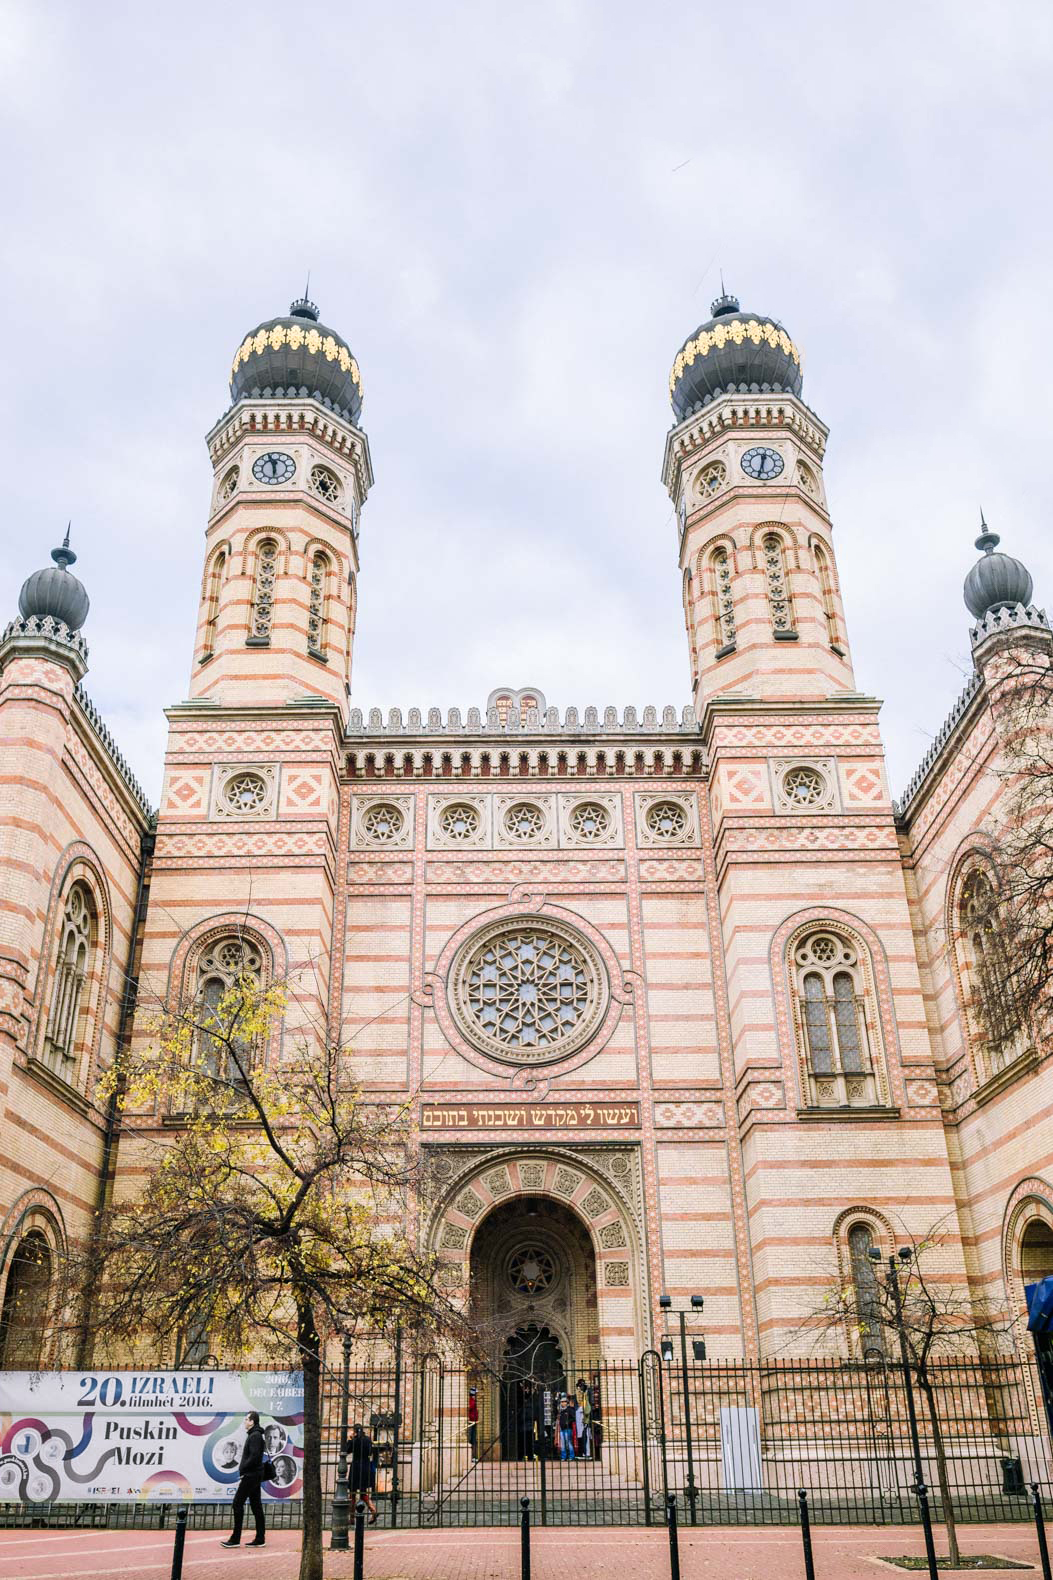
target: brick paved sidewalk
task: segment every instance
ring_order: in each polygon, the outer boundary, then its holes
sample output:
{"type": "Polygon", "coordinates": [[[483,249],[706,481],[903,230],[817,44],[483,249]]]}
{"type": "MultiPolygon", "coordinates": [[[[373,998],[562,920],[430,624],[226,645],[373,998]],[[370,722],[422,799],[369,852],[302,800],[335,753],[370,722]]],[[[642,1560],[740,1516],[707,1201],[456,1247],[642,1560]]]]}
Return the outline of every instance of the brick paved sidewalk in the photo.
{"type": "MultiPolygon", "coordinates": [[[[172,1548],[171,1532],[37,1532],[0,1530],[0,1580],[137,1580],[169,1580],[172,1548]]],[[[368,1533],[366,1546],[365,1580],[519,1580],[519,1533],[515,1528],[368,1533]]],[[[665,1530],[553,1527],[533,1532],[531,1580],[669,1580],[668,1545],[665,1530]]],[[[781,1528],[709,1528],[680,1534],[682,1580],[804,1580],[799,1531],[781,1528]]],[[[821,1528],[814,1533],[816,1580],[871,1580],[905,1574],[874,1561],[881,1554],[923,1551],[920,1532],[902,1527],[821,1528]]],[[[272,1534],[264,1551],[220,1549],[221,1532],[197,1532],[188,1535],[184,1568],[185,1580],[296,1580],[300,1533],[283,1531],[272,1534]]],[[[1040,1580],[1033,1528],[1023,1525],[965,1528],[963,1546],[966,1552],[987,1552],[1036,1565],[1031,1574],[1040,1580]]],[[[352,1580],[352,1555],[326,1553],[325,1580],[352,1580]]],[[[1006,1571],[971,1571],[990,1576],[1006,1571]]]]}

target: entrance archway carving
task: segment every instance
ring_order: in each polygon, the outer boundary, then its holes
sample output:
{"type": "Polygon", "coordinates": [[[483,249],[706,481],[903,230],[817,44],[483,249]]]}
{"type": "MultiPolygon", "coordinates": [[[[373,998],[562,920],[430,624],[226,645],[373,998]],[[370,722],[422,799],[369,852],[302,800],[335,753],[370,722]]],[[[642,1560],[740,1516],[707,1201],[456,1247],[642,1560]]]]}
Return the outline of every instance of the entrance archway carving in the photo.
{"type": "MultiPolygon", "coordinates": [[[[541,1148],[468,1150],[453,1148],[434,1149],[431,1168],[439,1194],[430,1222],[429,1245],[439,1258],[442,1280],[452,1295],[467,1303],[471,1286],[472,1249],[475,1237],[494,1208],[518,1201],[526,1210],[533,1201],[539,1213],[544,1199],[569,1212],[591,1244],[595,1267],[596,1352],[606,1358],[635,1357],[644,1346],[642,1194],[638,1155],[628,1148],[580,1148],[571,1153],[541,1148]]],[[[572,1334],[562,1334],[569,1344],[572,1334]]]]}

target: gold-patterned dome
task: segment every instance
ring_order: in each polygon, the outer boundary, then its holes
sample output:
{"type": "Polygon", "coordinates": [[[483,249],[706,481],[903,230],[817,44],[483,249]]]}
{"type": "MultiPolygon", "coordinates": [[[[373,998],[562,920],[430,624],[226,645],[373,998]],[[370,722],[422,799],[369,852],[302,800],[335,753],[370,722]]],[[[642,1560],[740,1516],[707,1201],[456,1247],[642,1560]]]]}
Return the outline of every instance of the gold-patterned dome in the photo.
{"type": "Polygon", "coordinates": [[[711,304],[712,318],[698,328],[679,350],[670,375],[669,388],[674,414],[678,422],[724,393],[788,392],[799,396],[802,386],[801,354],[780,323],[764,315],[741,312],[738,298],[725,293],[711,304]]]}
{"type": "Polygon", "coordinates": [[[344,339],[318,321],[319,309],[305,297],[291,304],[290,315],[267,320],[247,335],[236,352],[232,368],[230,390],[234,403],[243,398],[314,398],[333,408],[358,425],[362,406],[362,381],[358,365],[344,339]]]}

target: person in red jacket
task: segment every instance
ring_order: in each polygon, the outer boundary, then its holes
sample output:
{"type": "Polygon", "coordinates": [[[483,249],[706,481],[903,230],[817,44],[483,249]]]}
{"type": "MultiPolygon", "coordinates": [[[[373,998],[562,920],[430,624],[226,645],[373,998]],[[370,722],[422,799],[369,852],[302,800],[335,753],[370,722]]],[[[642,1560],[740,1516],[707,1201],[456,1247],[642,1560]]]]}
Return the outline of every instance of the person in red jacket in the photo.
{"type": "Polygon", "coordinates": [[[468,1422],[467,1435],[473,1461],[477,1459],[478,1406],[477,1393],[476,1388],[471,1387],[468,1394],[467,1417],[468,1422]]]}

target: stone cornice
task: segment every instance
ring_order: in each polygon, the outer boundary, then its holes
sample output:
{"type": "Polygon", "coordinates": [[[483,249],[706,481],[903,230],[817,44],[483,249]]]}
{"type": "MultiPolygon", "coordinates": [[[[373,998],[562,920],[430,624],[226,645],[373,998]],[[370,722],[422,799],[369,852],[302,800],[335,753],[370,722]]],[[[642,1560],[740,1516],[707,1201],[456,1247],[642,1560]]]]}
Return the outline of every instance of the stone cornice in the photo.
{"type": "Polygon", "coordinates": [[[313,398],[293,399],[243,399],[223,415],[205,437],[214,468],[241,442],[271,438],[289,443],[298,438],[310,438],[332,450],[355,470],[360,499],[364,502],[374,481],[368,438],[365,433],[313,398]]]}
{"type": "Polygon", "coordinates": [[[882,706],[881,700],[863,694],[841,693],[827,698],[811,699],[765,699],[743,694],[728,694],[708,699],[703,707],[700,729],[705,746],[709,750],[715,729],[721,724],[768,717],[783,719],[791,717],[800,722],[804,717],[818,715],[826,719],[843,715],[869,714],[876,718],[882,706]]]}
{"type": "Polygon", "coordinates": [[[502,740],[531,736],[590,738],[616,736],[634,738],[640,735],[698,735],[698,727],[691,704],[685,704],[678,717],[676,708],[667,705],[661,712],[649,704],[639,717],[637,709],[628,705],[620,715],[615,706],[598,707],[566,708],[562,721],[557,708],[529,709],[523,719],[516,710],[509,710],[503,723],[498,709],[469,708],[463,721],[459,708],[450,708],[444,717],[440,708],[409,709],[404,720],[401,709],[389,709],[386,723],[381,709],[371,708],[365,720],[361,708],[351,708],[347,730],[348,744],[370,741],[387,742],[392,738],[470,737],[473,742],[484,736],[502,740]]]}
{"type": "Polygon", "coordinates": [[[685,460],[701,448],[739,429],[761,430],[782,429],[788,431],[821,462],[824,454],[829,430],[805,404],[788,392],[776,393],[738,393],[724,396],[691,415],[667,434],[661,475],[663,482],[674,498],[678,490],[680,470],[685,460]]]}

